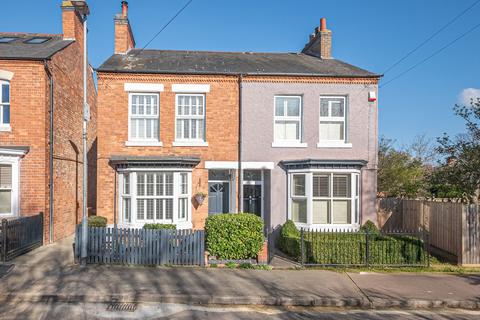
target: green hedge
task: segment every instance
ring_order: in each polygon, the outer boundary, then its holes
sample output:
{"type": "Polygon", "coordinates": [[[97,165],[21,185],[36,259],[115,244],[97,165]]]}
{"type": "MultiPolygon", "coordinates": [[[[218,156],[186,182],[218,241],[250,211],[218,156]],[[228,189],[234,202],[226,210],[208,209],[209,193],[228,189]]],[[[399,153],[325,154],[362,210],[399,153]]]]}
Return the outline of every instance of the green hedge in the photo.
{"type": "Polygon", "coordinates": [[[105,217],[99,216],[90,216],[88,219],[88,226],[91,227],[106,227],[107,225],[107,220],[105,217]]]}
{"type": "Polygon", "coordinates": [[[297,259],[300,258],[300,232],[295,225],[293,221],[289,220],[281,228],[281,233],[278,244],[280,249],[285,253],[290,256],[297,259]]]}
{"type": "Polygon", "coordinates": [[[237,213],[235,214],[221,214],[210,216],[206,219],[205,227],[206,235],[206,243],[207,249],[211,255],[215,256],[219,259],[232,259],[236,260],[245,259],[256,258],[264,242],[263,227],[263,220],[259,217],[253,214],[245,213],[237,213]]]}
{"type": "Polygon", "coordinates": [[[161,229],[174,230],[176,229],[176,225],[170,224],[149,223],[148,223],[146,224],[144,224],[143,229],[148,229],[157,230],[161,229]]]}
{"type": "MultiPolygon", "coordinates": [[[[427,255],[424,249],[423,242],[418,238],[411,236],[393,235],[383,236],[373,224],[369,224],[358,232],[304,232],[305,263],[329,265],[366,265],[366,233],[368,229],[369,265],[421,265],[426,264],[427,255]]],[[[282,228],[281,236],[279,242],[280,249],[285,253],[295,258],[300,259],[300,234],[291,221],[287,221],[282,228]]]]}

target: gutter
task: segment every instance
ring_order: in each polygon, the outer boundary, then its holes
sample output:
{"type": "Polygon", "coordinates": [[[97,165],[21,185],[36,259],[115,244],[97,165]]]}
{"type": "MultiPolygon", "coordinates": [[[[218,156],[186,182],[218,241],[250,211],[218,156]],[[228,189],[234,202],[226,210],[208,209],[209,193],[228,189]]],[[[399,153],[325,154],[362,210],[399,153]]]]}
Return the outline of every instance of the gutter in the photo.
{"type": "Polygon", "coordinates": [[[49,244],[53,243],[53,238],[54,222],[53,218],[54,212],[53,203],[54,205],[54,183],[53,174],[54,176],[53,167],[54,138],[54,80],[52,75],[48,67],[48,60],[44,59],[44,65],[45,71],[49,79],[50,86],[50,91],[49,95],[50,99],[50,113],[49,136],[49,198],[49,244]]]}

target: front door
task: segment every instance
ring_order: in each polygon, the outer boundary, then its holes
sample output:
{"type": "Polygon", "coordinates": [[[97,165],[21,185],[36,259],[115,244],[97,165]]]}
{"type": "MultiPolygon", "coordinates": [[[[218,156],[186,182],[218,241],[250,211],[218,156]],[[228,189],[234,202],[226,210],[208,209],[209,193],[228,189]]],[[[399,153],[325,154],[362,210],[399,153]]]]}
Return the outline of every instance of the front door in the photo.
{"type": "Polygon", "coordinates": [[[209,199],[208,206],[209,211],[209,215],[217,214],[222,213],[229,213],[229,182],[209,182],[209,191],[208,195],[209,199]]]}
{"type": "Polygon", "coordinates": [[[262,216],[261,208],[262,198],[262,185],[243,185],[243,211],[248,213],[252,213],[260,217],[262,216]]]}

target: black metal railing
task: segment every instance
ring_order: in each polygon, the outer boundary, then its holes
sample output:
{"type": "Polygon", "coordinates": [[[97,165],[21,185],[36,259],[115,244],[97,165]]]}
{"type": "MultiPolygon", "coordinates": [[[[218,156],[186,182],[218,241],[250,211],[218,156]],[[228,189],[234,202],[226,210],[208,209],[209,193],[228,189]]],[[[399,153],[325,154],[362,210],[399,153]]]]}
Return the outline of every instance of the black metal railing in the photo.
{"type": "Polygon", "coordinates": [[[348,231],[314,231],[301,229],[299,242],[300,252],[299,260],[303,266],[330,266],[373,267],[377,266],[400,267],[411,266],[428,267],[430,259],[429,256],[428,233],[422,230],[414,231],[384,231],[380,232],[348,231]]]}
{"type": "Polygon", "coordinates": [[[43,212],[36,215],[17,218],[9,220],[7,219],[2,219],[0,227],[0,261],[5,262],[43,245],[43,230],[44,223],[43,216],[43,212]]]}

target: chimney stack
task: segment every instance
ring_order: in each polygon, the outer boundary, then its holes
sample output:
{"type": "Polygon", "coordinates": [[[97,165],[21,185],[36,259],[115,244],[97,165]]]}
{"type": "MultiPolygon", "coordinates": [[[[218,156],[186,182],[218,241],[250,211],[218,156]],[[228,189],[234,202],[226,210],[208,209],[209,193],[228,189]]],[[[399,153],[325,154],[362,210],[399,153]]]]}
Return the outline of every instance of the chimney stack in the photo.
{"type": "Polygon", "coordinates": [[[132,30],[129,22],[128,15],[128,1],[122,1],[121,4],[122,11],[121,14],[117,14],[114,20],[115,26],[115,54],[125,54],[132,49],[135,48],[135,42],[132,30]]]}
{"type": "Polygon", "coordinates": [[[320,18],[320,26],[315,28],[315,32],[310,35],[309,42],[305,46],[301,53],[303,53],[314,56],[324,59],[331,59],[332,57],[331,53],[332,47],[332,31],[327,29],[327,22],[326,18],[320,18]]]}
{"type": "Polygon", "coordinates": [[[62,8],[62,15],[63,37],[66,40],[75,40],[83,45],[83,19],[83,15],[89,15],[89,10],[88,5],[86,1],[62,1],[61,10],[62,8]]]}

